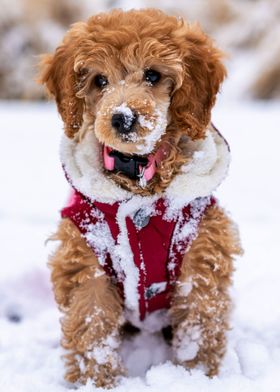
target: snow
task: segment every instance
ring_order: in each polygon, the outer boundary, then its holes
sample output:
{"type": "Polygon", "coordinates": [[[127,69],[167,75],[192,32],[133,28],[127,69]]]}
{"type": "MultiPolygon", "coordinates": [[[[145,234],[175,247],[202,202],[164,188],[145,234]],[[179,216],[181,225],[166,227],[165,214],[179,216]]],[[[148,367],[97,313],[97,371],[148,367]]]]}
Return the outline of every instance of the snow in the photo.
{"type": "MultiPolygon", "coordinates": [[[[220,103],[214,111],[213,119],[215,124],[228,140],[232,151],[232,161],[229,177],[219,189],[218,195],[223,205],[230,210],[234,219],[239,223],[245,255],[236,262],[233,293],[235,305],[227,353],[219,376],[209,380],[199,368],[189,372],[178,366],[172,365],[170,349],[157,333],[151,334],[145,331],[130,340],[125,341],[121,350],[130,377],[122,378],[115,392],[142,392],[181,391],[234,392],[238,391],[275,392],[280,391],[280,347],[279,222],[280,218],[279,199],[280,194],[279,175],[280,160],[279,147],[280,138],[279,129],[280,115],[279,104],[235,103],[229,101],[220,103]]],[[[59,218],[58,212],[68,197],[68,186],[60,166],[58,148],[62,130],[62,125],[52,104],[38,104],[2,102],[0,106],[1,131],[0,199],[1,270],[0,279],[0,392],[64,392],[74,388],[63,380],[63,363],[61,359],[59,313],[53,300],[49,282],[49,272],[46,266],[47,256],[52,249],[52,243],[45,245],[46,238],[54,232],[59,218]]],[[[85,386],[77,387],[78,392],[91,392],[97,389],[89,383],[85,386]]]]}
{"type": "MultiPolygon", "coordinates": [[[[174,230],[174,232],[171,243],[170,254],[170,259],[167,266],[171,276],[171,280],[176,280],[176,274],[175,270],[177,265],[176,261],[178,257],[178,254],[184,255],[188,250],[191,246],[193,240],[197,237],[198,231],[197,229],[202,217],[205,210],[210,203],[210,198],[211,197],[207,196],[203,198],[196,199],[191,202],[189,214],[185,214],[180,211],[174,230]]],[[[167,219],[170,219],[170,215],[173,216],[174,210],[172,208],[172,203],[168,205],[168,209],[173,211],[171,215],[169,211],[165,215],[167,219]]]]}
{"type": "Polygon", "coordinates": [[[192,278],[189,278],[187,281],[179,283],[179,287],[181,295],[185,296],[185,297],[189,295],[192,290],[193,285],[192,280],[192,278]]]}
{"type": "MultiPolygon", "coordinates": [[[[117,244],[115,247],[114,252],[119,258],[120,265],[125,274],[124,287],[125,303],[128,309],[135,311],[135,313],[138,313],[138,293],[139,271],[134,263],[132,251],[130,245],[128,231],[126,223],[126,218],[130,215],[134,215],[139,209],[139,205],[144,204],[140,196],[135,196],[137,197],[132,198],[127,201],[123,201],[119,206],[116,218],[120,231],[117,240],[117,244]]],[[[148,198],[145,202],[149,205],[153,203],[153,199],[148,198]]],[[[142,265],[144,266],[144,262],[142,265]]]]}
{"type": "Polygon", "coordinates": [[[198,326],[190,327],[189,325],[188,329],[188,333],[186,334],[184,333],[185,329],[180,329],[175,335],[175,339],[176,339],[181,343],[178,345],[176,345],[177,349],[177,357],[181,362],[190,360],[194,359],[198,352],[201,344],[200,340],[201,336],[201,331],[199,327],[198,326]]]}
{"type": "MultiPolygon", "coordinates": [[[[134,115],[131,109],[127,104],[126,102],[125,102],[120,105],[114,108],[113,109],[112,113],[115,114],[115,113],[119,114],[123,114],[125,118],[125,122],[124,127],[125,129],[129,129],[133,121],[134,117],[134,115]]],[[[123,83],[122,82],[121,80],[121,86],[123,83]]]]}
{"type": "Polygon", "coordinates": [[[116,350],[119,347],[120,343],[116,336],[116,333],[114,332],[101,341],[98,345],[91,347],[93,348],[86,353],[86,357],[89,359],[95,359],[95,361],[99,364],[106,364],[106,362],[110,361],[114,370],[117,367],[118,363],[118,356],[116,350]]]}
{"type": "Polygon", "coordinates": [[[96,218],[99,218],[95,223],[83,222],[82,221],[82,225],[86,228],[86,232],[84,236],[88,244],[91,248],[95,250],[95,252],[98,257],[99,263],[103,266],[105,263],[108,252],[114,247],[114,241],[110,231],[109,227],[104,218],[104,214],[101,212],[93,209],[90,215],[93,215],[93,211],[96,212],[96,218]]]}
{"type": "Polygon", "coordinates": [[[159,283],[154,283],[150,285],[148,289],[146,291],[145,295],[148,299],[154,296],[155,295],[165,291],[166,290],[167,282],[157,282],[159,283]]]}
{"type": "Polygon", "coordinates": [[[169,103],[167,104],[162,104],[161,107],[156,107],[153,112],[151,116],[150,115],[148,120],[145,115],[139,115],[138,120],[140,126],[144,129],[148,129],[150,132],[143,138],[142,143],[137,145],[138,153],[143,155],[148,154],[153,150],[157,142],[165,132],[167,124],[167,114],[169,103]]]}
{"type": "MultiPolygon", "coordinates": [[[[122,104],[118,106],[113,108],[112,113],[113,114],[122,114],[124,118],[124,123],[123,127],[126,132],[122,134],[123,139],[124,139],[131,142],[137,142],[138,140],[138,136],[136,132],[130,132],[132,125],[135,120],[135,116],[131,109],[127,104],[128,103],[124,102],[122,104]]],[[[121,85],[125,85],[125,81],[123,80],[118,83],[121,85]]]]}

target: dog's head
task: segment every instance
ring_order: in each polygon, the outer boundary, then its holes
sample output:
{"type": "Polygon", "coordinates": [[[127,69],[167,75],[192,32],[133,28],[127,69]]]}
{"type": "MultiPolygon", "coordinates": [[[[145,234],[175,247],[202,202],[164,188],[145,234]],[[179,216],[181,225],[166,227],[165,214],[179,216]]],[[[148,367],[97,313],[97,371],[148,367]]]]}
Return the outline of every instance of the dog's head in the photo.
{"type": "Polygon", "coordinates": [[[150,9],[146,10],[124,12],[117,10],[91,17],[87,22],[75,24],[67,33],[62,43],[53,55],[45,55],[42,60],[40,81],[45,84],[50,94],[55,97],[59,112],[64,122],[66,136],[81,141],[87,132],[94,132],[104,156],[104,174],[111,177],[124,187],[137,193],[152,193],[164,189],[179,170],[184,161],[183,142],[186,138],[196,139],[203,138],[210,119],[210,115],[220,84],[225,76],[225,69],[221,62],[222,53],[214,47],[211,40],[203,33],[197,25],[191,25],[180,19],[167,15],[157,10],[150,9]],[[161,149],[161,157],[156,172],[143,189],[131,173],[121,170],[121,165],[133,158],[133,165],[142,168],[147,165],[151,156],[161,149]],[[109,159],[118,160],[120,164],[120,171],[108,171],[109,159]]]}

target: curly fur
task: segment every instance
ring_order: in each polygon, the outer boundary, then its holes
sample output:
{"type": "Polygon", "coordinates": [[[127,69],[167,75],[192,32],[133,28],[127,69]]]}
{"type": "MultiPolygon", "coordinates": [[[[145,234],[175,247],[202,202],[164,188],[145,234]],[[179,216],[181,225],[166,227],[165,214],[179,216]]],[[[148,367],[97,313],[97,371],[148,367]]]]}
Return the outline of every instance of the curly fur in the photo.
{"type": "Polygon", "coordinates": [[[177,357],[176,361],[190,369],[199,363],[204,363],[208,375],[212,376],[218,373],[219,366],[226,349],[226,332],[229,327],[229,315],[231,308],[231,300],[227,289],[231,284],[231,279],[233,270],[232,255],[239,255],[241,251],[237,229],[221,208],[217,207],[211,207],[200,224],[199,235],[192,245],[191,249],[184,258],[179,279],[170,312],[174,334],[173,344],[176,358],[176,350],[185,336],[191,335],[191,331],[199,327],[200,333],[197,345],[198,350],[194,358],[184,361],[177,357]],[[188,296],[184,295],[182,288],[186,283],[192,287],[188,296]]]}
{"type": "MultiPolygon", "coordinates": [[[[166,127],[153,145],[153,152],[164,142],[169,146],[168,154],[161,164],[152,180],[143,188],[122,174],[103,173],[123,188],[143,196],[160,193],[166,189],[188,159],[185,151],[187,139],[203,139],[219,87],[227,73],[221,61],[222,54],[196,24],[191,24],[154,9],[123,12],[119,10],[91,17],[88,21],[74,24],[55,53],[42,58],[40,80],[55,99],[65,126],[65,134],[79,143],[92,126],[100,143],[108,144],[127,154],[135,154],[151,131],[145,125],[137,124],[138,139],[133,142],[121,139],[111,128],[111,118],[114,108],[124,102],[145,119],[156,123],[158,110],[165,117],[166,127]],[[160,83],[152,88],[143,81],[143,71],[148,68],[154,68],[163,75],[160,83]],[[97,74],[104,74],[108,77],[109,85],[101,91],[94,86],[94,79],[97,74]]],[[[67,219],[62,221],[53,239],[60,241],[60,246],[50,260],[55,298],[65,316],[62,320],[63,346],[69,352],[66,356],[66,380],[85,382],[90,376],[98,386],[111,387],[124,370],[117,353],[123,319],[123,303],[117,291],[106,274],[102,273],[96,257],[87,246],[76,227],[67,219]],[[89,345],[92,349],[99,346],[108,353],[105,362],[97,363],[88,350],[89,345]],[[114,349],[110,351],[106,344],[113,337],[114,349]]],[[[225,350],[228,319],[231,303],[228,292],[231,281],[233,256],[241,252],[237,233],[231,221],[219,207],[210,207],[200,225],[198,236],[183,261],[177,286],[174,292],[170,311],[173,333],[174,361],[190,368],[201,362],[210,376],[217,374],[225,350]],[[193,357],[184,358],[180,350],[187,342],[193,345],[193,357]],[[186,296],[186,286],[190,291],[186,296]]]]}

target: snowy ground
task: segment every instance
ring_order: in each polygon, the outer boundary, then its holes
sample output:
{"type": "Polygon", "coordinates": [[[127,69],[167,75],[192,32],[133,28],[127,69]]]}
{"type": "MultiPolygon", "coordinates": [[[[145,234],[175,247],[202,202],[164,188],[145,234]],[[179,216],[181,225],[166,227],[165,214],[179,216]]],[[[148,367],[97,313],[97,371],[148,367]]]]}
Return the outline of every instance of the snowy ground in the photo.
{"type": "MultiPolygon", "coordinates": [[[[158,336],[139,336],[132,342],[126,342],[123,353],[131,377],[123,379],[116,392],[206,391],[231,392],[243,391],[264,392],[280,391],[280,279],[279,232],[280,211],[279,207],[280,193],[279,175],[280,159],[279,149],[280,141],[279,125],[280,121],[280,105],[248,104],[238,105],[226,101],[217,107],[213,117],[215,124],[229,140],[233,154],[230,176],[218,192],[223,205],[231,211],[234,218],[240,225],[245,254],[236,264],[234,295],[236,306],[232,322],[233,329],[230,333],[228,350],[220,376],[210,380],[197,370],[189,372],[168,362],[168,349],[158,336]]],[[[55,229],[59,216],[58,212],[67,197],[67,185],[58,161],[58,145],[62,126],[52,104],[4,103],[0,104],[1,163],[0,168],[0,228],[1,248],[0,297],[0,392],[64,392],[74,387],[66,384],[63,379],[63,365],[61,360],[59,316],[52,298],[46,261],[50,246],[45,246],[44,241],[55,229]]],[[[93,385],[78,388],[78,392],[90,392],[96,390],[93,385]]]]}

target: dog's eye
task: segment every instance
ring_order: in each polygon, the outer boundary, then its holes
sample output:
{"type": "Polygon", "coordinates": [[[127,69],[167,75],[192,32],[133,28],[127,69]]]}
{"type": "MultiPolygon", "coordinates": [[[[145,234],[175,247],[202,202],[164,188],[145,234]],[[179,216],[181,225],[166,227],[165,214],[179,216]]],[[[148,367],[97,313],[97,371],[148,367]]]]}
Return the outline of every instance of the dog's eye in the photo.
{"type": "Polygon", "coordinates": [[[160,77],[161,79],[161,74],[159,72],[152,69],[149,69],[144,72],[144,77],[147,82],[153,85],[155,85],[158,81],[159,83],[160,77]]]}
{"type": "Polygon", "coordinates": [[[108,84],[108,80],[107,79],[104,75],[99,74],[95,76],[94,81],[95,86],[97,86],[99,88],[103,88],[108,84]]]}

